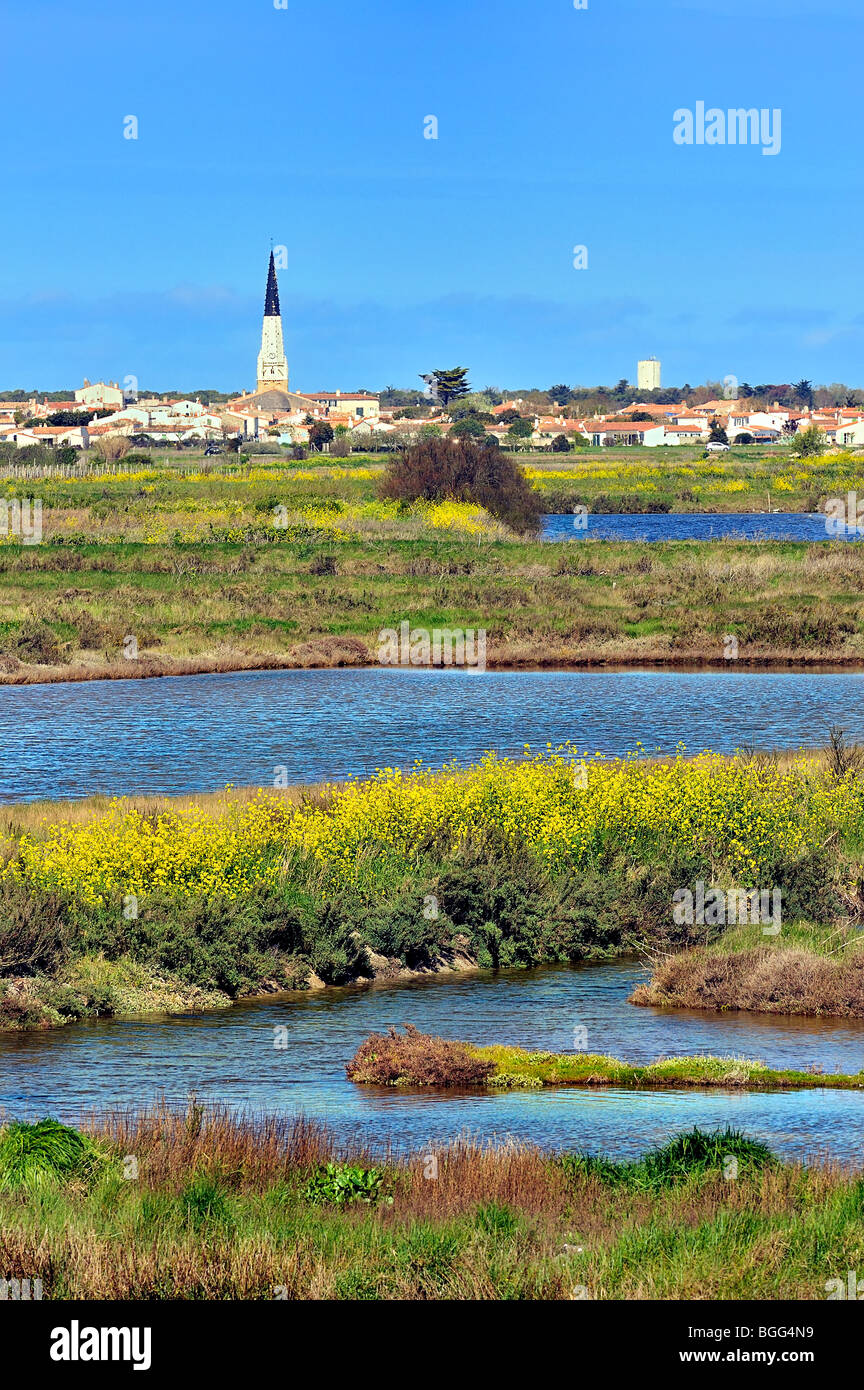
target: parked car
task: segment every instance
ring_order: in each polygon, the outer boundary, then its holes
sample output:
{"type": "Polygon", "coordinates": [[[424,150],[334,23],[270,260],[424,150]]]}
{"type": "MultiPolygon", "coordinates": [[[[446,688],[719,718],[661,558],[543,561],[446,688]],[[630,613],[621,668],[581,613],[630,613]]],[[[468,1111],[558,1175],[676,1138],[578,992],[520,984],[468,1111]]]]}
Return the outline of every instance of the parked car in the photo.
{"type": "Polygon", "coordinates": [[[712,441],[706,444],[706,454],[729,451],[730,445],[721,441],[712,441]]]}

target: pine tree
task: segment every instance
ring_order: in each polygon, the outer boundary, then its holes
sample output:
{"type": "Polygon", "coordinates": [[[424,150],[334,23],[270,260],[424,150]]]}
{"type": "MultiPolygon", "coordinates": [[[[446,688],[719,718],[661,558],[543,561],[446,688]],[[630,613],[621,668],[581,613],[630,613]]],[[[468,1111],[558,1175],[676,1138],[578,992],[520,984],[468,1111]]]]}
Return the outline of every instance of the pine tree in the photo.
{"type": "Polygon", "coordinates": [[[433,371],[432,376],[434,380],[434,390],[440,403],[445,407],[450,401],[462,398],[470,393],[471,387],[467,380],[468,369],[463,367],[458,367],[450,369],[433,371]]]}

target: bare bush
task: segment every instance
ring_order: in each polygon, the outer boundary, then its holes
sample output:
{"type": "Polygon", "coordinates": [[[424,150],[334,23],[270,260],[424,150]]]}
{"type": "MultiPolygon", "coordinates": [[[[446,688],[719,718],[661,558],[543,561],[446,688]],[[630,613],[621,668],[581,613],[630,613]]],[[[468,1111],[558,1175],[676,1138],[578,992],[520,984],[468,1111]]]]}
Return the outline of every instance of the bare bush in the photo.
{"type": "Polygon", "coordinates": [[[424,439],[399,453],[389,463],[381,488],[382,497],[408,501],[449,499],[478,504],[518,533],[537,531],[542,513],[542,505],[538,494],[533,491],[522,469],[500,449],[472,439],[434,438],[424,439]]]}
{"type": "Polygon", "coordinates": [[[412,1025],[406,1024],[403,1036],[392,1026],[386,1034],[374,1033],[361,1044],[345,1071],[350,1080],[365,1084],[449,1087],[465,1087],[485,1084],[494,1069],[494,1063],[483,1061],[471,1054],[465,1044],[421,1033],[412,1025]]]}
{"type": "Polygon", "coordinates": [[[100,460],[106,463],[117,462],[126,455],[130,447],[130,442],[127,437],[117,434],[107,434],[97,439],[93,446],[93,450],[100,460]]]}

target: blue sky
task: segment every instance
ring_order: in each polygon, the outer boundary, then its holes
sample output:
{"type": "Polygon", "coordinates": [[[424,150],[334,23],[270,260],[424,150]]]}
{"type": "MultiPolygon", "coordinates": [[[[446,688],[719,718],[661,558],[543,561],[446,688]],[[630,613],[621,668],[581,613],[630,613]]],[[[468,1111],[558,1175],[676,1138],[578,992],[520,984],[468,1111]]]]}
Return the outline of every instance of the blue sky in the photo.
{"type": "Polygon", "coordinates": [[[637,357],[660,356],[665,384],[736,376],[752,383],[810,378],[864,385],[861,223],[860,0],[592,0],[580,11],[568,0],[376,0],[367,6],[340,0],[226,0],[118,5],[115,0],[5,0],[1,65],[0,158],[6,171],[0,283],[0,387],[52,388],[135,374],[143,388],[253,387],[270,238],[288,251],[279,286],[292,384],[299,390],[415,385],[419,373],[456,364],[469,365],[473,385],[595,384],[635,376],[637,357]],[[781,153],[765,157],[759,147],[675,145],[673,111],[706,106],[781,109],[781,153]],[[574,245],[588,246],[588,270],[572,268],[574,245]],[[138,117],[138,140],[123,139],[125,116],[138,117]],[[423,139],[425,116],[438,118],[438,140],[423,139]]]}

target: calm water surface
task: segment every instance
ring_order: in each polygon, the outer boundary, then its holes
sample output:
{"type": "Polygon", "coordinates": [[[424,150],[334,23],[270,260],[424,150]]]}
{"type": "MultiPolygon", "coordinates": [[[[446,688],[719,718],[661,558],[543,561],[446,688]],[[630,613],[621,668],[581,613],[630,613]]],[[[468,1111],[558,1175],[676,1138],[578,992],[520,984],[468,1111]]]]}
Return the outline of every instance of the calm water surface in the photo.
{"type": "Polygon", "coordinates": [[[10,1114],[34,1117],[48,1112],[73,1120],[89,1107],[120,1104],[141,1105],[160,1097],[181,1105],[190,1093],[237,1108],[317,1117],[345,1139],[358,1136],[401,1148],[446,1141],[465,1131],[488,1139],[516,1135],[551,1148],[583,1147],[632,1156],[681,1128],[732,1123],[768,1140],[781,1152],[800,1157],[830,1155],[855,1163],[864,1162],[864,1095],[823,1090],[776,1094],[572,1089],[461,1095],[357,1087],[345,1080],[344,1064],[368,1032],[408,1021],[423,1030],[482,1043],[498,1040],[539,1050],[574,1051],[573,1028],[586,1027],[589,1049],[643,1062],[660,1056],[710,1053],[760,1058],[772,1065],[854,1071],[864,1067],[864,1024],[773,1018],[750,1014],[717,1016],[636,1008],[625,1001],[645,972],[638,963],[618,963],[482,974],[450,982],[431,980],[250,1003],[214,1014],[87,1023],[39,1033],[0,1034],[0,1106],[10,1114]],[[288,1049],[274,1049],[274,1026],[288,1026],[288,1049]]]}
{"type": "MultiPolygon", "coordinates": [[[[557,542],[582,539],[606,539],[620,541],[645,541],[704,540],[725,538],[749,540],[783,540],[803,542],[824,541],[837,538],[826,533],[826,515],[819,513],[753,513],[611,514],[589,513],[587,528],[576,530],[573,514],[548,514],[543,519],[542,539],[557,542]]],[[[843,539],[861,540],[862,536],[853,531],[843,539]]]]}
{"type": "Polygon", "coordinates": [[[94,794],[179,793],[217,789],[227,784],[272,786],[276,767],[284,767],[288,783],[308,783],[367,774],[382,766],[474,761],[488,749],[518,755],[527,741],[536,749],[572,740],[581,749],[621,755],[642,741],[648,751],[672,752],[680,740],[692,752],[708,747],[728,753],[747,743],[762,747],[792,748],[824,744],[830,724],[842,724],[850,737],[864,741],[864,672],[758,672],[737,670],[731,666],[707,671],[615,670],[498,672],[368,669],[238,673],[141,680],[0,687],[0,801],[79,797],[94,794]]]}

